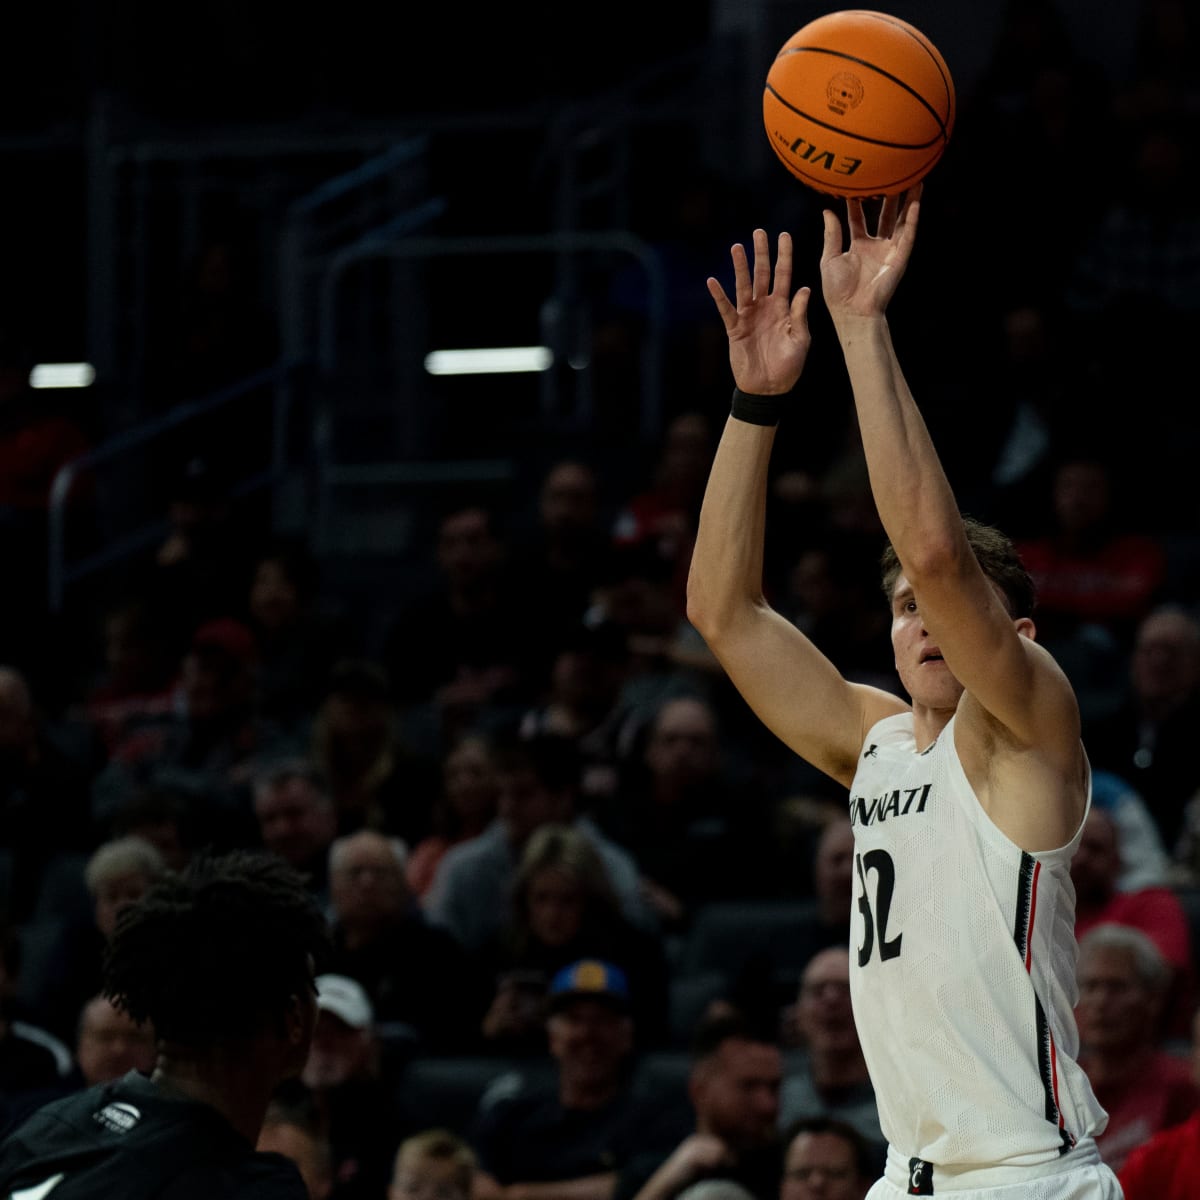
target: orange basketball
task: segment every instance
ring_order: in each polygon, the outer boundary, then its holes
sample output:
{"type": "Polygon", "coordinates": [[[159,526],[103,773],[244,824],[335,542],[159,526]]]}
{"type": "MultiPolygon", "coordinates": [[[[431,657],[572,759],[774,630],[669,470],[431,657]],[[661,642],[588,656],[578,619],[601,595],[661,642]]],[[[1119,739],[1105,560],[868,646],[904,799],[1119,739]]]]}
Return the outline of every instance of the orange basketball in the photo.
{"type": "Polygon", "coordinates": [[[956,98],[952,79],[942,55],[928,38],[911,24],[882,12],[847,9],[819,17],[797,31],[783,45],[768,71],[763,100],[764,123],[771,145],[781,162],[799,181],[821,193],[841,197],[870,197],[900,193],[921,180],[943,156],[954,124],[956,98]]]}

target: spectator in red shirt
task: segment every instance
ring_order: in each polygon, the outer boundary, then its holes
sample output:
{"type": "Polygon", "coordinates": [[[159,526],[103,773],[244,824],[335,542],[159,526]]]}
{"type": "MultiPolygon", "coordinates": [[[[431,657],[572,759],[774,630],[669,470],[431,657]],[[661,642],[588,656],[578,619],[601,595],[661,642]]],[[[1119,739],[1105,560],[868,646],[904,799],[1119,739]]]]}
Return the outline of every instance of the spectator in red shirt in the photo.
{"type": "Polygon", "coordinates": [[[1148,611],[1166,577],[1165,547],[1152,536],[1120,528],[1113,492],[1113,474],[1109,465],[1098,456],[1081,453],[1063,458],[1054,472],[1051,499],[1055,527],[1047,535],[1018,544],[1021,557],[1034,579],[1039,600],[1039,636],[1067,637],[1083,624],[1101,625],[1125,647],[1137,623],[1148,611]]]}
{"type": "Polygon", "coordinates": [[[1170,976],[1169,967],[1151,940],[1142,931],[1108,923],[1095,928],[1081,939],[1078,967],[1079,1000],[1076,1014],[1081,1042],[1079,1060],[1109,1117],[1106,1129],[1095,1139],[1102,1157],[1114,1171],[1120,1172],[1129,1153],[1159,1131],[1186,1120],[1200,1105],[1200,1091],[1184,1058],[1166,1051],[1156,1031],[1170,976]]]}
{"type": "Polygon", "coordinates": [[[1164,959],[1170,976],[1160,1018],[1159,1032],[1175,1038],[1187,1035],[1194,989],[1194,966],[1187,915],[1177,895],[1167,886],[1150,886],[1121,891],[1117,883],[1123,869],[1119,832],[1111,814],[1093,805],[1085,821],[1080,844],[1071,864],[1071,875],[1076,891],[1076,937],[1081,938],[1101,924],[1117,924],[1142,931],[1151,941],[1164,959]]]}
{"type": "MultiPolygon", "coordinates": [[[[1197,1191],[1197,1181],[1200,1177],[1200,1109],[1188,1119],[1156,1134],[1147,1142],[1130,1152],[1119,1174],[1126,1200],[1193,1200],[1197,1191]]],[[[1200,1073],[1200,1012],[1192,1026],[1192,1075],[1195,1080],[1200,1073]]]]}

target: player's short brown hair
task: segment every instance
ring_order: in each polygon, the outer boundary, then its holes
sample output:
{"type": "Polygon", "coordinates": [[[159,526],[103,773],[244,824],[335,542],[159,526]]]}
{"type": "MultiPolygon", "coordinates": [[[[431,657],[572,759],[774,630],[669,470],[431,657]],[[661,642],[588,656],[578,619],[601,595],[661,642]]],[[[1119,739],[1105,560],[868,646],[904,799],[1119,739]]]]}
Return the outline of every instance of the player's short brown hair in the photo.
{"type": "MultiPolygon", "coordinates": [[[[985,576],[1001,589],[1012,618],[1033,617],[1036,600],[1035,586],[1011,539],[999,530],[970,517],[963,517],[963,523],[967,540],[985,576]]],[[[902,572],[902,566],[892,545],[888,544],[881,555],[881,582],[884,593],[890,602],[897,578],[902,572]]]]}

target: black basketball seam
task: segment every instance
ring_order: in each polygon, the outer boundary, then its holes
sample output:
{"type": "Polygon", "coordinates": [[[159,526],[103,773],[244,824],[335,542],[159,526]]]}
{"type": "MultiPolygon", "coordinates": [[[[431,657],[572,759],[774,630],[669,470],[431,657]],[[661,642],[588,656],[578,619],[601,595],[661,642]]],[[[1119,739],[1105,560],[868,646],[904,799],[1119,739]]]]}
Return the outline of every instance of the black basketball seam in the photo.
{"type": "Polygon", "coordinates": [[[886,14],[867,10],[851,10],[857,13],[887,23],[913,40],[926,52],[942,80],[946,93],[950,115],[954,116],[955,100],[954,91],[948,73],[948,67],[943,71],[943,63],[940,59],[940,53],[923,33],[886,14]]]}
{"type": "MultiPolygon", "coordinates": [[[[809,173],[800,169],[797,164],[785,157],[774,139],[769,139],[772,148],[780,162],[795,176],[803,181],[818,184],[825,183],[826,187],[819,190],[835,196],[840,194],[828,190],[833,181],[824,176],[809,173]]],[[[888,187],[897,187],[897,192],[905,189],[898,186],[907,180],[921,177],[926,168],[923,164],[908,175],[892,182],[888,187]]],[[[863,188],[854,190],[854,194],[863,197],[877,196],[884,194],[879,189],[863,188]]],[[[850,194],[851,189],[847,188],[845,194],[850,194]]]]}
{"type": "Polygon", "coordinates": [[[799,117],[817,126],[854,139],[865,144],[903,150],[920,150],[941,143],[946,143],[948,139],[945,128],[939,120],[938,124],[942,131],[941,135],[922,143],[904,143],[883,140],[854,132],[822,120],[811,114],[792,105],[768,83],[765,88],[780,104],[799,117]]]}
{"type": "MultiPolygon", "coordinates": [[[[816,47],[796,47],[778,54],[776,61],[786,55],[802,53],[820,53],[858,64],[889,80],[912,96],[929,112],[942,132],[942,141],[948,141],[949,135],[948,126],[926,98],[902,80],[870,61],[839,51],[816,47]]],[[[817,118],[794,107],[771,86],[768,79],[766,87],[779,101],[796,114],[832,130],[838,131],[839,127],[820,122],[817,118]]],[[[876,143],[904,148],[904,143],[876,143]]],[[[911,148],[917,148],[931,143],[920,143],[911,148]]],[[[860,138],[864,141],[872,141],[867,138],[860,138]]],[[[953,116],[952,105],[949,116],[953,116]]]]}

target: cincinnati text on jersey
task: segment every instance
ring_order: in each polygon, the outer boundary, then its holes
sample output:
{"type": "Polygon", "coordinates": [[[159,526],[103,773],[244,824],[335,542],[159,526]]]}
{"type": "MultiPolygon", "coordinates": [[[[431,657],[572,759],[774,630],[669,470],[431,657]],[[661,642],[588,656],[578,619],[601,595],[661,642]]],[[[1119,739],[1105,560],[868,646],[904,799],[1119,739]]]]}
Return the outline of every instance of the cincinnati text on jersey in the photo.
{"type": "Polygon", "coordinates": [[[894,790],[869,799],[861,796],[851,797],[849,804],[849,812],[852,825],[870,825],[877,821],[882,822],[892,817],[898,817],[923,812],[932,786],[930,781],[921,786],[894,790]]]}

